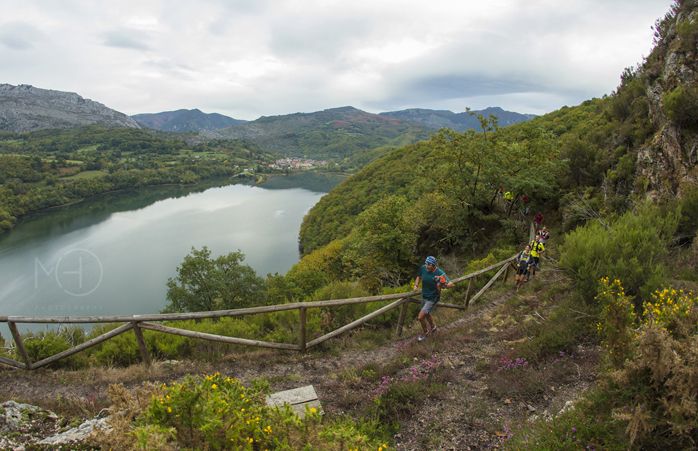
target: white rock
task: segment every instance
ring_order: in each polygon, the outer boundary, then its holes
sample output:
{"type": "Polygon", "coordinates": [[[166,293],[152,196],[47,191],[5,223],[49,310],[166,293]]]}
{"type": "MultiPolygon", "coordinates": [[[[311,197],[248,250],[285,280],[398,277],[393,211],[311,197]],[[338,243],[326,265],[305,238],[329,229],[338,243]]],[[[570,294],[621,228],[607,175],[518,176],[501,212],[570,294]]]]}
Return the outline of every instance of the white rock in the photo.
{"type": "Polygon", "coordinates": [[[106,431],[111,430],[111,428],[108,423],[108,417],[102,418],[87,420],[77,427],[68,430],[62,433],[47,437],[36,443],[39,445],[60,445],[83,441],[90,436],[95,429],[106,431]]]}

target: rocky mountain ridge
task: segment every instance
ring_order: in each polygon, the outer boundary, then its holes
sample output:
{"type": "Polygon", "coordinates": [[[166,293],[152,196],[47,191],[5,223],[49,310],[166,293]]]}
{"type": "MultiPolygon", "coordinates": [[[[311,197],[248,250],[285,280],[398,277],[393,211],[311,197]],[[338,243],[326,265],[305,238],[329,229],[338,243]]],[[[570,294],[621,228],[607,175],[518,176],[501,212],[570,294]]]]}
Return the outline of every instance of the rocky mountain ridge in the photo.
{"type": "Polygon", "coordinates": [[[23,84],[15,86],[8,84],[0,84],[0,130],[16,132],[21,132],[55,128],[69,128],[87,125],[99,124],[111,127],[117,127],[140,128],[137,122],[128,116],[115,110],[111,109],[100,103],[82,97],[76,93],[43,89],[23,84]]]}
{"type": "Polygon", "coordinates": [[[643,85],[646,98],[649,118],[655,132],[637,151],[637,175],[644,184],[650,197],[681,195],[683,185],[698,183],[698,11],[694,2],[694,6],[686,5],[668,14],[656,26],[659,39],[656,46],[636,75],[643,85]]]}

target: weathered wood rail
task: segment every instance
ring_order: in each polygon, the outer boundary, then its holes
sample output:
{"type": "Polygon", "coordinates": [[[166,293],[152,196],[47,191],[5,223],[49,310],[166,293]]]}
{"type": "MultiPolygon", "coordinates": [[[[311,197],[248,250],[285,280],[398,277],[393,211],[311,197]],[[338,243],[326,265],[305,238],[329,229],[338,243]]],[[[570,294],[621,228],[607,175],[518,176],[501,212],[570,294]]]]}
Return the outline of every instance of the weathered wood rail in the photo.
{"type": "MultiPolygon", "coordinates": [[[[185,313],[152,314],[124,316],[52,316],[42,317],[20,316],[0,316],[0,323],[7,323],[13,338],[17,352],[22,362],[0,355],[0,363],[22,369],[32,370],[40,368],[94,346],[130,330],[134,331],[143,362],[149,365],[151,361],[142,330],[148,330],[194,338],[227,343],[286,350],[303,351],[362,325],[372,319],[396,308],[400,308],[396,329],[396,335],[401,336],[409,302],[420,302],[413,297],[419,295],[420,291],[410,292],[344,299],[309,302],[300,302],[227,310],[185,313]],[[244,316],[284,311],[298,310],[299,314],[298,343],[281,343],[218,335],[166,326],[157,322],[244,316]],[[38,361],[32,362],[16,325],[21,323],[40,324],[99,323],[123,323],[114,329],[71,348],[38,361]],[[388,304],[335,330],[308,341],[306,326],[307,309],[328,308],[382,301],[393,301],[388,304]]],[[[500,277],[506,282],[509,268],[516,255],[477,271],[452,280],[454,283],[469,282],[462,305],[439,303],[440,307],[465,310],[471,304],[477,301],[494,283],[500,277]],[[498,270],[477,293],[470,297],[474,279],[494,270],[498,270]]]]}

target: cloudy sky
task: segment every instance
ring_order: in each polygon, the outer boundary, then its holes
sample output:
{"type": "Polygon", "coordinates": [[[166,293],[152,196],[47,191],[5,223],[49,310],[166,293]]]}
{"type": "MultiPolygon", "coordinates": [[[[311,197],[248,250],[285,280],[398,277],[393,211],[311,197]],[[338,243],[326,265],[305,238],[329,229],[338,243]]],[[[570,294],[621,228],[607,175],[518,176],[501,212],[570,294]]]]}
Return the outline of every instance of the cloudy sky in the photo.
{"type": "Polygon", "coordinates": [[[668,11],[672,0],[310,0],[0,0],[0,83],[29,84],[43,88],[76,92],[127,114],[190,108],[226,114],[241,119],[254,119],[258,116],[307,112],[348,105],[374,112],[417,107],[463,111],[466,106],[477,109],[495,105],[518,112],[539,114],[609,93],[617,86],[622,69],[640,62],[651,51],[653,22],[668,11]]]}

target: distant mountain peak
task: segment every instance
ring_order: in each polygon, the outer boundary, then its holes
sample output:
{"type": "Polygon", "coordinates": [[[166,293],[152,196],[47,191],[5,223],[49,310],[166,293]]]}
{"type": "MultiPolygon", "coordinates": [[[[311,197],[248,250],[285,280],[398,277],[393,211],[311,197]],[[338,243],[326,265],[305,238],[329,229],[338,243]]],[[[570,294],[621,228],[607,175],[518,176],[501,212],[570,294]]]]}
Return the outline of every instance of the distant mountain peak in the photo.
{"type": "Polygon", "coordinates": [[[192,109],[181,109],[173,111],[168,111],[156,113],[147,113],[134,115],[131,117],[144,127],[162,131],[177,132],[196,132],[217,130],[244,123],[247,121],[235,119],[218,113],[205,113],[197,108],[192,109]]]}
{"type": "Polygon", "coordinates": [[[69,128],[94,124],[99,124],[111,127],[117,127],[140,128],[136,121],[124,114],[109,108],[102,104],[82,97],[76,93],[38,88],[28,84],[21,84],[16,86],[8,84],[0,84],[0,130],[5,130],[17,132],[56,128],[69,128]]]}

